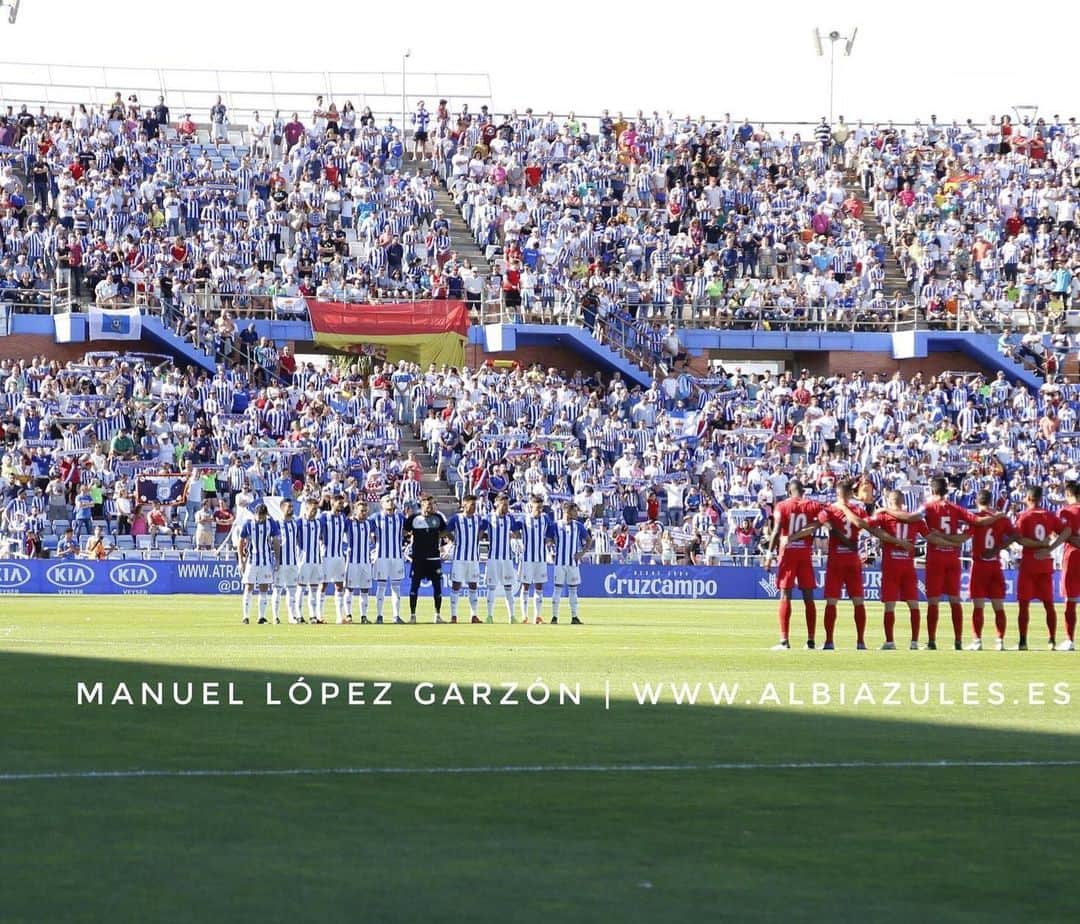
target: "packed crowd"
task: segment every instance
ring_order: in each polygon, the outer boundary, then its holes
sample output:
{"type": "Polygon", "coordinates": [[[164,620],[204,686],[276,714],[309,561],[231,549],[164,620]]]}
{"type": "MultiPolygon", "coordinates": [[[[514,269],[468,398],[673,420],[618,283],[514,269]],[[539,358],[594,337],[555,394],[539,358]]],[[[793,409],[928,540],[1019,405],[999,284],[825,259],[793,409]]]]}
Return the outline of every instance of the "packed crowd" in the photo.
{"type": "Polygon", "coordinates": [[[65,365],[41,359],[2,362],[4,451],[0,480],[5,502],[0,528],[13,554],[78,553],[101,527],[90,554],[106,555],[114,548],[218,550],[241,514],[264,496],[372,501],[389,492],[408,510],[420,497],[422,468],[433,469],[460,495],[476,494],[481,515],[504,490],[517,510],[537,496],[558,515],[562,501],[573,500],[592,529],[595,560],[715,564],[755,558],[774,503],[792,477],[825,495],[840,478],[864,476],[878,492],[903,489],[917,506],[928,477],[944,473],[961,503],[986,487],[999,507],[1015,504],[1027,481],[1044,483],[1051,506],[1080,464],[1077,436],[1078,386],[1046,384],[1036,394],[1005,379],[962,374],[925,377],[750,375],[720,371],[707,380],[671,373],[645,390],[618,377],[563,375],[554,369],[445,369],[387,366],[318,369],[298,366],[286,350],[279,367],[286,384],[255,383],[242,365],[213,375],[180,370],[156,357],[100,355],[65,365]],[[429,458],[401,451],[410,427],[423,442],[429,458]]]}
{"type": "Polygon", "coordinates": [[[760,327],[882,324],[923,314],[933,322],[961,316],[968,324],[994,324],[1014,308],[1036,312],[1041,327],[1069,304],[1080,284],[1075,278],[1076,121],[1012,125],[1008,120],[896,130],[890,125],[821,124],[805,138],[742,121],[605,112],[597,124],[526,110],[505,115],[419,102],[407,128],[317,97],[311,114],[251,114],[242,137],[229,131],[229,113],[221,101],[209,112],[210,134],[204,141],[189,112],[177,120],[162,97],[151,107],[118,93],[111,105],[59,114],[10,112],[0,119],[0,150],[3,154],[0,299],[34,303],[54,281],[78,298],[176,303],[187,331],[196,306],[249,314],[301,294],[352,301],[420,295],[494,301],[527,318],[577,321],[587,312],[760,327]],[[451,246],[450,217],[434,206],[436,174],[447,184],[479,245],[502,255],[486,278],[451,246]],[[910,297],[886,297],[885,266],[890,247],[906,273],[910,297]],[[872,237],[864,222],[869,207],[886,232],[872,237]]]}
{"type": "Polygon", "coordinates": [[[863,191],[885,230],[885,238],[904,271],[909,288],[928,317],[942,319],[959,310],[967,327],[1007,324],[1013,313],[1032,314],[1033,326],[1045,331],[1080,297],[1080,239],[1076,225],[1080,163],[1080,127],[1074,118],[1013,118],[992,116],[984,123],[940,124],[935,117],[908,130],[861,125],[845,128],[842,155],[847,166],[858,173],[863,191]]]}
{"type": "Polygon", "coordinates": [[[0,118],[2,287],[12,289],[0,298],[28,309],[44,306],[43,292],[54,286],[75,299],[169,305],[189,318],[192,310],[225,309],[241,317],[272,308],[276,300],[312,295],[331,300],[361,301],[418,295],[480,299],[488,280],[450,249],[448,217],[434,207],[433,178],[403,169],[403,136],[396,125],[377,125],[370,111],[324,104],[320,96],[306,124],[297,114],[276,113],[267,122],[254,112],[241,135],[230,132],[227,108],[220,102],[211,110],[209,138],[201,134],[189,112],[177,120],[162,97],[152,108],[117,93],[113,104],[95,109],[82,106],[66,114],[10,112],[0,118]]]}

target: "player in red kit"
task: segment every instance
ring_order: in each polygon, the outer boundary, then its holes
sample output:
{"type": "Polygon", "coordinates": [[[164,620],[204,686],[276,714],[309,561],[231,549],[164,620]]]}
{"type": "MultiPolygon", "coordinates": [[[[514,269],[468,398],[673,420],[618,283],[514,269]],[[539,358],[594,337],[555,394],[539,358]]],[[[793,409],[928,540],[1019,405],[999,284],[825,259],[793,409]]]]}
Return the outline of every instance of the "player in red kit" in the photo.
{"type": "MultiPolygon", "coordinates": [[[[894,650],[895,605],[898,600],[906,600],[909,610],[912,634],[911,649],[917,649],[921,617],[919,608],[918,585],[914,564],[915,541],[927,533],[925,521],[908,517],[903,507],[903,498],[900,491],[887,492],[885,510],[864,521],[868,527],[882,530],[897,542],[893,543],[882,542],[882,576],[881,599],[885,609],[884,618],[885,643],[882,650],[894,650]]],[[[855,515],[846,510],[849,520],[855,515]]]]}
{"type": "Polygon", "coordinates": [[[928,530],[926,564],[927,630],[927,648],[935,651],[940,599],[944,596],[949,600],[954,634],[954,650],[962,650],[963,612],[960,594],[961,573],[960,550],[970,537],[970,532],[964,532],[963,527],[989,526],[994,520],[1004,518],[1006,514],[1000,513],[978,517],[966,509],[946,500],[948,486],[945,477],[934,477],[930,482],[931,499],[924,507],[923,511],[928,530]]]}
{"type": "MultiPolygon", "coordinates": [[[[834,650],[834,632],[837,615],[837,602],[845,590],[853,604],[857,637],[856,650],[866,650],[865,635],[866,620],[862,568],[858,539],[861,531],[868,530],[884,543],[899,542],[883,530],[869,527],[865,520],[866,512],[853,498],[854,489],[850,481],[842,481],[836,487],[837,503],[823,509],[818,516],[818,521],[829,527],[829,549],[824,586],[826,605],[824,619],[826,639],[822,650],[834,650]],[[855,517],[850,519],[844,508],[855,517]]],[[[872,489],[868,496],[872,501],[872,489]]]]}
{"type": "Polygon", "coordinates": [[[779,545],[779,559],[777,583],[781,596],[779,607],[780,641],[773,650],[790,648],[789,637],[792,590],[798,585],[803,597],[807,630],[807,649],[815,648],[816,610],[813,594],[816,584],[812,558],[812,537],[818,528],[818,516],[824,505],[803,497],[803,486],[799,480],[793,478],[788,484],[789,497],[777,504],[774,510],[774,525],[764,563],[766,573],[770,570],[773,557],[779,545]]]}
{"type": "MultiPolygon", "coordinates": [[[[990,523],[972,528],[972,562],[969,586],[969,597],[973,602],[972,625],[974,638],[967,648],[973,651],[981,650],[985,602],[990,599],[995,615],[996,641],[995,646],[998,651],[1004,650],[1004,637],[1007,623],[1004,602],[1006,586],[1000,559],[1000,550],[1011,544],[1014,526],[1007,516],[994,519],[990,523]]],[[[981,490],[976,497],[977,512],[982,519],[992,512],[992,495],[988,490],[981,490]]]]}
{"type": "Polygon", "coordinates": [[[1043,492],[1041,486],[1033,485],[1028,488],[1025,499],[1026,509],[1017,517],[1014,541],[1024,547],[1018,577],[1017,597],[1019,610],[1018,618],[1020,639],[1018,650],[1028,650],[1027,636],[1030,604],[1034,600],[1040,600],[1044,606],[1051,650],[1055,647],[1057,618],[1052,585],[1053,565],[1051,551],[1069,539],[1071,531],[1057,515],[1041,508],[1043,492]]]}
{"type": "Polygon", "coordinates": [[[1075,650],[1075,632],[1077,620],[1077,604],[1080,599],[1080,483],[1068,482],[1065,487],[1066,505],[1058,512],[1058,516],[1070,531],[1070,539],[1065,545],[1062,565],[1061,586],[1061,593],[1066,602],[1065,607],[1065,619],[1067,638],[1057,646],[1057,650],[1070,651],[1075,650]]]}

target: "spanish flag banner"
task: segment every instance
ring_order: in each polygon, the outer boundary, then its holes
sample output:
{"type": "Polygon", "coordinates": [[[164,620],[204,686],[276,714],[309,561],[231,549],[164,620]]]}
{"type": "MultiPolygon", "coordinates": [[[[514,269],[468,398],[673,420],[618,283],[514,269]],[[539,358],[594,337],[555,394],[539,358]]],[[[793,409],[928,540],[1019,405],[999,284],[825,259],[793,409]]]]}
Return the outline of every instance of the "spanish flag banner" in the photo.
{"type": "Polygon", "coordinates": [[[337,351],[351,353],[379,352],[385,354],[387,361],[407,360],[425,366],[431,363],[460,367],[464,362],[464,345],[467,338],[469,319],[466,303],[458,301],[437,300],[375,305],[323,302],[309,299],[307,303],[315,343],[337,351]]]}

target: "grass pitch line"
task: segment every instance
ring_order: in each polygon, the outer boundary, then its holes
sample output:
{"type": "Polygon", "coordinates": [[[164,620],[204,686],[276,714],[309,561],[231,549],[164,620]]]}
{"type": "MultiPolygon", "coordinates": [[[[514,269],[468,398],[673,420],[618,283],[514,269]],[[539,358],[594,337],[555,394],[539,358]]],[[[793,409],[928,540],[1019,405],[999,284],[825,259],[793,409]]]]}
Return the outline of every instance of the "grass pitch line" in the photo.
{"type": "Polygon", "coordinates": [[[670,764],[647,764],[521,765],[458,767],[370,767],[231,769],[151,769],[13,772],[0,773],[0,782],[161,778],[238,778],[261,777],[449,775],[485,775],[551,773],[656,773],[722,771],[782,771],[911,769],[1044,768],[1061,768],[1080,767],[1080,760],[944,760],[919,761],[749,762],[670,764]]]}

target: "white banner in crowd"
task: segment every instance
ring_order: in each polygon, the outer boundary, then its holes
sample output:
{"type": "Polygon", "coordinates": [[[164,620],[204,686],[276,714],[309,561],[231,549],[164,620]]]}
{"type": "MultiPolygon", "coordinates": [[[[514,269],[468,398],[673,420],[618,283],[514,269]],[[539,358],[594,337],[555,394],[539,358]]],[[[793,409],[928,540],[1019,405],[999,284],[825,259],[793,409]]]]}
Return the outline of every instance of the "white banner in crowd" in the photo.
{"type": "Polygon", "coordinates": [[[91,306],[88,310],[88,336],[90,340],[139,340],[141,336],[141,314],[139,308],[105,309],[91,306]]]}
{"type": "Polygon", "coordinates": [[[306,299],[302,297],[273,296],[273,306],[278,316],[285,314],[291,314],[302,317],[307,313],[307,306],[306,299]]]}

